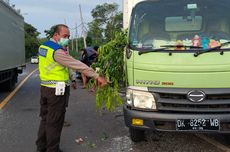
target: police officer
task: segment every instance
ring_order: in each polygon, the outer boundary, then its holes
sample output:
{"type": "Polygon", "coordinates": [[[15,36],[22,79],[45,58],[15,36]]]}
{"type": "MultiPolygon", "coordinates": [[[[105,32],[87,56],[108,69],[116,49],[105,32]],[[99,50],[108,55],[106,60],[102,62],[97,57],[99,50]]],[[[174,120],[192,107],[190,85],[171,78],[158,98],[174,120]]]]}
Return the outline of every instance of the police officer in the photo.
{"type": "Polygon", "coordinates": [[[107,83],[104,77],[100,77],[94,70],[78,60],[71,57],[63,48],[64,46],[68,45],[69,39],[70,34],[69,29],[65,24],[59,24],[53,27],[53,34],[52,38],[48,41],[42,44],[39,48],[39,68],[41,83],[41,96],[40,103],[41,107],[40,110],[40,114],[41,120],[38,132],[38,137],[36,141],[37,149],[38,152],[61,152],[59,146],[61,133],[63,126],[66,109],[67,103],[68,105],[70,87],[69,89],[69,68],[80,72],[84,74],[97,80],[100,87],[104,87],[107,83]]]}

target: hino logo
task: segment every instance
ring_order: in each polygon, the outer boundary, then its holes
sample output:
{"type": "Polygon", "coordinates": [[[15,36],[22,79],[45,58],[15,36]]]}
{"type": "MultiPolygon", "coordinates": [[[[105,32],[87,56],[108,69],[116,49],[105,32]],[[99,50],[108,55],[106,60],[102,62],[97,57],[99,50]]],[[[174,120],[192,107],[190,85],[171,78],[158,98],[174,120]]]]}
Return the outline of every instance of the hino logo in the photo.
{"type": "Polygon", "coordinates": [[[202,102],[205,98],[206,96],[204,92],[200,90],[193,90],[189,92],[188,91],[187,97],[190,101],[198,103],[198,102],[202,102]]]}

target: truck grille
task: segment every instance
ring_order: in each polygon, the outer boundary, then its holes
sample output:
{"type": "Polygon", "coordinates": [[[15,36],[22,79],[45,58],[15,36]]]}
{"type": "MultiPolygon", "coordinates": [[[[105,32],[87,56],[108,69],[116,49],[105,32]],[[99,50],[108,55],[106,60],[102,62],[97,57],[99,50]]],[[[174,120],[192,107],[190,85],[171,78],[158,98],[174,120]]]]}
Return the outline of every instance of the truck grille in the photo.
{"type": "Polygon", "coordinates": [[[223,91],[215,89],[202,89],[206,96],[204,100],[200,102],[194,102],[190,101],[187,97],[187,93],[189,92],[189,89],[182,90],[178,89],[171,91],[173,90],[165,90],[165,91],[161,89],[159,90],[154,89],[154,93],[158,95],[157,106],[158,110],[162,112],[166,112],[185,113],[203,113],[201,114],[208,113],[230,113],[230,89],[223,89],[223,91]]]}

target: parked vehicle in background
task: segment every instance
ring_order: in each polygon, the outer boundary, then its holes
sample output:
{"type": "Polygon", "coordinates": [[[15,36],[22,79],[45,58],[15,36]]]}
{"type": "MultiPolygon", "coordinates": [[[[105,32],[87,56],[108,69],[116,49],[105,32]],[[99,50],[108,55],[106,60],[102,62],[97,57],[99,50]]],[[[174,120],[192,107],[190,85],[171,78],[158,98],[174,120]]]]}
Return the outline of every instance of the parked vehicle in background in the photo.
{"type": "Polygon", "coordinates": [[[124,106],[124,115],[125,123],[129,128],[130,132],[130,136],[133,141],[141,141],[144,137],[145,130],[149,129],[161,131],[167,131],[205,133],[230,133],[230,48],[230,17],[229,13],[230,7],[230,0],[194,0],[190,1],[186,0],[124,0],[124,28],[129,28],[128,43],[125,54],[125,65],[127,73],[128,85],[126,96],[127,100],[124,106]]]}
{"type": "Polygon", "coordinates": [[[0,87],[5,89],[3,90],[11,90],[15,87],[15,83],[17,82],[18,73],[22,73],[22,67],[25,66],[25,49],[24,28],[24,19],[21,14],[20,16],[19,10],[15,10],[15,9],[11,7],[9,3],[2,0],[0,0],[0,22],[1,20],[0,29],[0,36],[1,34],[0,41],[0,73],[0,87]]]}
{"type": "Polygon", "coordinates": [[[31,59],[31,64],[38,64],[39,60],[38,56],[32,56],[31,59]]]}

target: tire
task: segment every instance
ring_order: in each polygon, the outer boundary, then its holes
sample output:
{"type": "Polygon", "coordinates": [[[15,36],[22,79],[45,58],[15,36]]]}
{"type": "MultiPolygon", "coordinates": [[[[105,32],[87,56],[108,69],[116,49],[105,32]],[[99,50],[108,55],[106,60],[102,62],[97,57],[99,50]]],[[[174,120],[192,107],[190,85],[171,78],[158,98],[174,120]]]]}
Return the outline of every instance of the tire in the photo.
{"type": "Polygon", "coordinates": [[[13,73],[13,76],[8,80],[2,84],[3,88],[3,91],[8,91],[6,92],[10,91],[13,91],[15,87],[17,80],[17,75],[14,71],[13,73]]]}
{"type": "Polygon", "coordinates": [[[15,87],[15,80],[13,79],[11,79],[9,80],[5,82],[4,81],[3,88],[4,86],[3,91],[12,91],[15,87]]]}
{"type": "Polygon", "coordinates": [[[143,130],[136,129],[132,128],[129,128],[130,136],[131,140],[134,142],[139,142],[144,141],[145,137],[145,131],[143,130]]]}
{"type": "Polygon", "coordinates": [[[222,135],[225,141],[228,146],[230,145],[230,134],[227,133],[222,135]]]}

